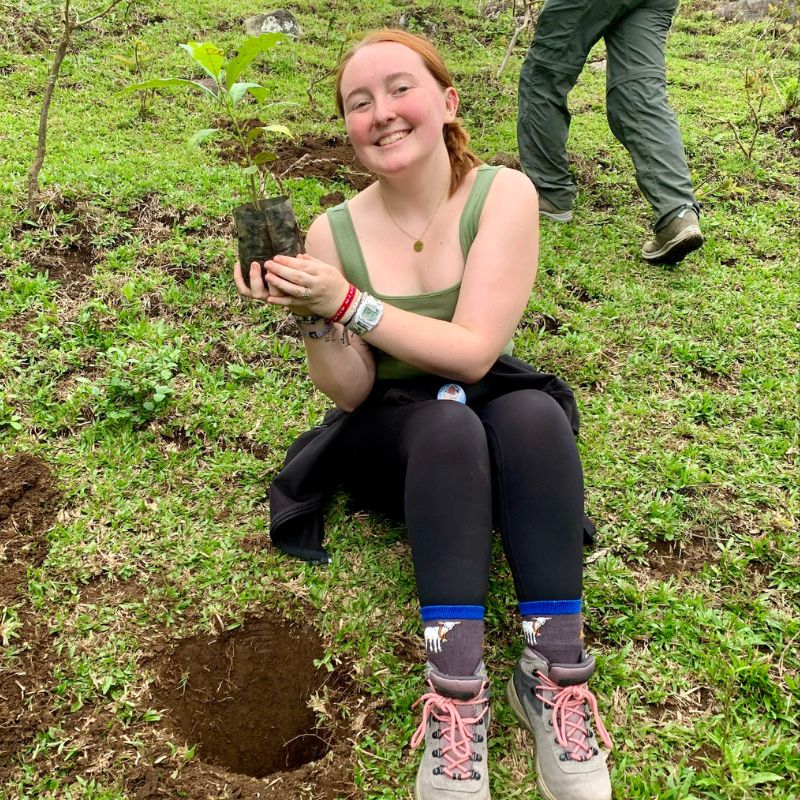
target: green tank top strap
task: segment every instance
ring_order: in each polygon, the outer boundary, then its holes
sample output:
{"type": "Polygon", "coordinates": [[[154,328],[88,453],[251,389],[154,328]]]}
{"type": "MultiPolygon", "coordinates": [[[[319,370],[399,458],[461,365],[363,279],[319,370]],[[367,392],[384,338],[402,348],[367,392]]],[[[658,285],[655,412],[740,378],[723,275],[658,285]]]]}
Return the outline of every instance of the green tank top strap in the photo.
{"type": "Polygon", "coordinates": [[[466,202],[460,219],[459,232],[461,248],[465,259],[477,234],[478,226],[485,201],[492,183],[496,175],[503,167],[485,164],[481,164],[478,168],[473,186],[466,202]]]}
{"type": "Polygon", "coordinates": [[[343,270],[348,281],[373,293],[367,269],[349,210],[346,201],[330,209],[326,213],[343,270]]]}

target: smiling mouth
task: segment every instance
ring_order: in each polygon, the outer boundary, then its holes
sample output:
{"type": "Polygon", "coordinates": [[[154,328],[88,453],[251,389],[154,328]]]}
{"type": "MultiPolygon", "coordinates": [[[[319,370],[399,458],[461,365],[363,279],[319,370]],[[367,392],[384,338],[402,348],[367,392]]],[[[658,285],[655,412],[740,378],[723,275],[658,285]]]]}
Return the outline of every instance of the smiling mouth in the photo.
{"type": "Polygon", "coordinates": [[[381,147],[389,145],[401,140],[407,137],[410,131],[400,131],[384,137],[378,140],[377,145],[381,147]]]}

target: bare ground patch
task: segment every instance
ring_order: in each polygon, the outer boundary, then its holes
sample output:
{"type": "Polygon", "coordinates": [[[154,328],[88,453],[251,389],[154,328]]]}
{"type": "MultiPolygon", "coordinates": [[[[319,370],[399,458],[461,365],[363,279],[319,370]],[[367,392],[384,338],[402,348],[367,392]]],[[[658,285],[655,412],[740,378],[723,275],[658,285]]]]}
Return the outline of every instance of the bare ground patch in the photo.
{"type": "Polygon", "coordinates": [[[685,541],[657,541],[652,544],[648,559],[652,577],[658,580],[666,580],[671,577],[685,573],[695,573],[700,571],[706,564],[713,563],[718,560],[719,551],[713,539],[699,536],[695,536],[685,541]]]}
{"type": "MultiPolygon", "coordinates": [[[[276,159],[269,164],[269,171],[281,178],[295,178],[306,177],[315,178],[323,182],[338,181],[349,185],[357,191],[361,191],[374,182],[374,178],[358,161],[352,148],[345,137],[337,136],[323,136],[308,134],[298,140],[278,143],[268,149],[276,155],[276,159]]],[[[228,141],[220,146],[220,154],[223,160],[239,163],[244,159],[240,146],[235,141],[228,141]]],[[[246,123],[249,130],[267,124],[255,118],[246,123]]],[[[219,120],[220,127],[225,127],[225,121],[219,120]]]]}
{"type": "Polygon", "coordinates": [[[36,618],[27,597],[26,578],[28,567],[41,564],[48,552],[44,533],[55,519],[60,496],[55,486],[51,470],[43,460],[26,453],[0,461],[0,605],[16,611],[18,624],[14,631],[5,631],[9,645],[19,652],[15,658],[7,660],[0,671],[0,783],[4,778],[17,748],[40,730],[46,729],[51,720],[48,697],[54,655],[47,625],[36,618]]]}
{"type": "Polygon", "coordinates": [[[176,644],[169,652],[154,657],[148,667],[158,675],[152,687],[152,704],[166,711],[160,735],[196,748],[196,756],[178,770],[157,758],[158,746],[153,742],[153,760],[132,770],[126,780],[126,786],[136,800],[167,796],[218,797],[226,786],[230,796],[271,800],[282,798],[313,798],[317,800],[359,796],[353,781],[352,738],[363,730],[372,709],[344,677],[313,664],[325,654],[322,642],[309,626],[291,627],[276,617],[249,618],[241,629],[195,636],[176,644]]]}

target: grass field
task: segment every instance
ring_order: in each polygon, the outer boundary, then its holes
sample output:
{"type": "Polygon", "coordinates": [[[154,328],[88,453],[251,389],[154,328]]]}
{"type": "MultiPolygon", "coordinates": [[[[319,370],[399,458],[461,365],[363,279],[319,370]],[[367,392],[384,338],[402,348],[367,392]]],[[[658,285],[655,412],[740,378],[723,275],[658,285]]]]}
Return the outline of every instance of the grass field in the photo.
{"type": "MultiPolygon", "coordinates": [[[[418,756],[409,749],[424,657],[409,553],[402,530],[381,519],[349,512],[345,498],[335,497],[326,526],[331,566],[313,568],[270,549],[267,490],[291,440],[319,420],[329,404],[305,376],[302,344],[278,311],[243,302],[234,288],[231,207],[241,198],[241,181],[222,141],[189,151],[188,136],[214,122],[202,98],[175,90],[149,97],[143,118],[139,98],[118,91],[135,78],[114,55],[130,56],[138,38],[152,76],[196,77],[179,42],[213,40],[232,53],[241,41],[243,19],[263,8],[214,0],[142,2],[75,34],[54,96],[40,203],[34,216],[25,213],[25,175],[33,158],[41,97],[59,33],[41,0],[0,5],[0,443],[0,798],[409,798],[418,756]],[[316,687],[307,711],[325,756],[297,770],[258,777],[259,720],[272,720],[284,697],[261,689],[258,667],[292,673],[293,659],[317,662],[303,679],[316,687]],[[232,729],[221,727],[220,706],[237,710],[232,729]]],[[[649,266],[637,256],[651,223],[627,156],[605,123],[601,44],[572,95],[571,157],[581,189],[573,224],[543,224],[539,278],[515,341],[517,355],[573,384],[580,404],[588,512],[598,525],[598,544],[586,553],[586,637],[600,665],[592,684],[616,746],[609,759],[617,799],[787,800],[800,796],[800,574],[798,452],[800,329],[800,32],[788,22],[730,23],[716,19],[707,0],[684,2],[668,42],[669,85],[702,208],[706,246],[675,269],[649,266]]],[[[280,144],[285,169],[313,144],[317,152],[282,178],[304,228],[337,191],[350,197],[364,176],[332,155],[345,131],[334,110],[331,72],[346,37],[406,16],[412,29],[432,34],[453,70],[475,151],[483,158],[514,163],[516,80],[531,32],[523,33],[502,76],[496,73],[515,26],[511,5],[451,0],[348,4],[301,0],[292,7],[304,31],[300,40],[272,52],[247,73],[270,88],[275,105],[252,116],[291,127],[297,142],[280,144]]],[[[487,661],[493,681],[492,794],[499,800],[536,797],[532,746],[514,722],[502,691],[520,647],[511,577],[496,543],[487,613],[487,661]]]]}

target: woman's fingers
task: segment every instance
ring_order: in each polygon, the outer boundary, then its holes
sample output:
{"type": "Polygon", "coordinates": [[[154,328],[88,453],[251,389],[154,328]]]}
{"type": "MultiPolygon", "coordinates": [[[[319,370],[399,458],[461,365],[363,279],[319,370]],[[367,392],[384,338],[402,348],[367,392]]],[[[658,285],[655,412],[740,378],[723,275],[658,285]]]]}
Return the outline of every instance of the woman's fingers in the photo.
{"type": "Polygon", "coordinates": [[[239,293],[245,296],[252,296],[249,288],[245,283],[242,274],[241,267],[238,261],[234,264],[234,278],[235,284],[239,293]]]}

